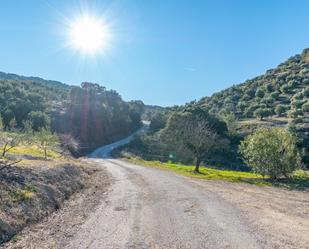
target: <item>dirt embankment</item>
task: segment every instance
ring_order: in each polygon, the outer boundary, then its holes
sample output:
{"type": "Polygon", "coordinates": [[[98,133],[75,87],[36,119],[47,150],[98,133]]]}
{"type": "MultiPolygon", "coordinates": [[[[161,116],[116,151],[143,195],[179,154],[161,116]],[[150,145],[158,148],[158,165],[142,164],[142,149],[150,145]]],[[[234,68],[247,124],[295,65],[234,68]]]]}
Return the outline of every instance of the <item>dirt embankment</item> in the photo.
{"type": "Polygon", "coordinates": [[[58,210],[69,197],[83,188],[88,188],[91,184],[92,179],[99,169],[95,166],[76,160],[69,160],[67,161],[26,161],[21,165],[7,168],[0,171],[0,245],[14,237],[19,232],[28,225],[38,222],[56,210],[58,210]]]}

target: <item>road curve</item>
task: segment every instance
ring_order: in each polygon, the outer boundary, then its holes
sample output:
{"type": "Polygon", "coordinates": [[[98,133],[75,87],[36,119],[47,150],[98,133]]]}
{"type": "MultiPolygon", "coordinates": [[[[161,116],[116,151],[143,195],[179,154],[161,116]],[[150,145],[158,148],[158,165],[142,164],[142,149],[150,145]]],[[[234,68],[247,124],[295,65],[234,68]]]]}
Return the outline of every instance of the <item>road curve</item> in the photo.
{"type": "Polygon", "coordinates": [[[197,249],[228,248],[243,249],[266,248],[262,238],[259,238],[238,209],[231,204],[203,186],[198,184],[193,180],[179,176],[173,173],[135,165],[117,159],[88,159],[100,164],[112,175],[113,183],[105,203],[97,208],[65,247],[70,249],[93,248],[115,249],[130,248],[142,249],[155,248],[169,249],[176,248],[197,249]]]}

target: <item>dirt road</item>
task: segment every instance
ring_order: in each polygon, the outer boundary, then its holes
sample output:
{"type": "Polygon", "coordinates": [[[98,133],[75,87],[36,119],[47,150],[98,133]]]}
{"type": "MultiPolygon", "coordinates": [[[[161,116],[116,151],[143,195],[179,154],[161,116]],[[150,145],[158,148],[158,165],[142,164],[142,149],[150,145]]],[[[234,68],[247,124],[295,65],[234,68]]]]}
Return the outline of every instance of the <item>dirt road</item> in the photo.
{"type": "Polygon", "coordinates": [[[142,249],[146,248],[163,249],[182,248],[195,249],[230,248],[240,249],[259,248],[309,248],[309,192],[296,192],[252,185],[190,179],[174,173],[151,168],[134,165],[120,160],[110,159],[87,159],[97,164],[109,173],[112,182],[107,190],[100,196],[98,191],[94,198],[101,198],[96,206],[92,210],[88,209],[83,220],[74,208],[84,205],[82,201],[65,211],[60,212],[40,226],[26,231],[17,242],[8,244],[6,248],[57,248],[80,249],[89,248],[93,249],[128,248],[142,249]],[[80,220],[73,225],[62,220],[80,220]]]}

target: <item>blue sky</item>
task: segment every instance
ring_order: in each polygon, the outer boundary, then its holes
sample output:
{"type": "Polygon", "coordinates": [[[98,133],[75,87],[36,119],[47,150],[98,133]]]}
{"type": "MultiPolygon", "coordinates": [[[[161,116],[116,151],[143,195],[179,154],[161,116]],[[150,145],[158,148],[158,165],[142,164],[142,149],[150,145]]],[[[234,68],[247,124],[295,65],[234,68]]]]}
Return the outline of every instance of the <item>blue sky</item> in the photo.
{"type": "Polygon", "coordinates": [[[61,81],[68,84],[79,84],[84,81],[96,82],[119,92],[125,100],[140,99],[148,104],[169,105],[180,104],[209,95],[217,91],[263,73],[268,69],[274,67],[289,57],[309,46],[309,0],[258,0],[246,1],[218,0],[214,1],[202,0],[174,0],[130,0],[100,1],[29,0],[25,1],[11,0],[0,2],[0,56],[0,71],[9,72],[30,76],[35,76],[61,81]],[[107,51],[96,56],[85,56],[64,46],[66,42],[67,22],[75,18],[84,10],[104,18],[109,23],[113,38],[107,51]]]}

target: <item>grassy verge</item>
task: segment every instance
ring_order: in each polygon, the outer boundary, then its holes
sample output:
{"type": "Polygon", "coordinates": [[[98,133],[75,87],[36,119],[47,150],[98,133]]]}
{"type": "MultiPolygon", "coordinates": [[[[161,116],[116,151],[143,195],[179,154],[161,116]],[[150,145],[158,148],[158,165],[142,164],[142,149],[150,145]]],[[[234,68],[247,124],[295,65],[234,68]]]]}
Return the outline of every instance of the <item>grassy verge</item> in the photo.
{"type": "Polygon", "coordinates": [[[273,181],[268,178],[264,178],[260,175],[248,172],[235,171],[231,170],[222,170],[210,168],[202,167],[200,169],[200,174],[194,173],[194,166],[190,166],[186,165],[170,163],[163,163],[159,161],[146,161],[142,159],[134,157],[124,159],[139,165],[143,165],[149,167],[159,168],[159,169],[172,171],[183,175],[195,178],[206,180],[220,180],[232,182],[253,184],[270,186],[283,187],[290,189],[303,190],[309,189],[309,172],[303,171],[297,171],[291,179],[282,179],[273,181]]]}
{"type": "MultiPolygon", "coordinates": [[[[43,150],[38,147],[34,145],[20,145],[22,146],[18,146],[11,149],[8,154],[19,155],[29,155],[35,157],[39,157],[43,158],[44,157],[44,153],[43,150]]],[[[48,158],[57,159],[61,157],[60,153],[56,151],[52,150],[49,150],[47,153],[48,158]]]]}

